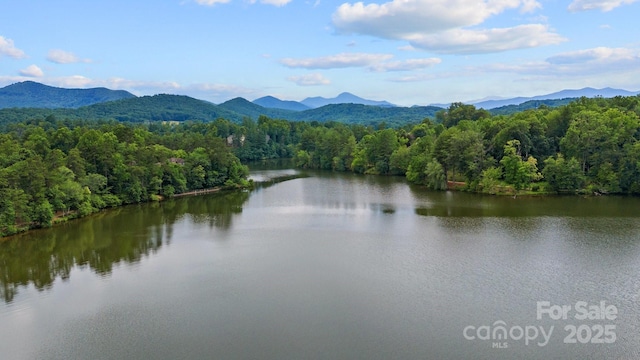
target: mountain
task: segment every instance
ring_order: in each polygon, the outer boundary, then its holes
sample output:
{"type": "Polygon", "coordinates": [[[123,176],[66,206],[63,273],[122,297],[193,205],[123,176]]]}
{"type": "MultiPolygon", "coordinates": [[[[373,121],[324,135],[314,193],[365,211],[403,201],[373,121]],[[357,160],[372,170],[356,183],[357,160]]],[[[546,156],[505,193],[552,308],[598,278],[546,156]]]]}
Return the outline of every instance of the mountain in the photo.
{"type": "Polygon", "coordinates": [[[242,116],[257,119],[261,114],[272,118],[290,118],[293,111],[273,108],[268,108],[258,105],[240,97],[238,97],[227,101],[218,105],[219,108],[242,115],[242,116]]]}
{"type": "Polygon", "coordinates": [[[74,114],[78,117],[88,119],[115,119],[121,121],[136,122],[159,121],[181,121],[192,120],[211,121],[221,118],[239,122],[243,116],[215,105],[209,102],[192,98],[187,96],[162,94],[151,96],[145,96],[102,103],[75,109],[74,114]]]}
{"type": "Polygon", "coordinates": [[[311,108],[299,102],[291,101],[281,100],[272,96],[267,96],[260,98],[253,101],[254,104],[267,108],[287,110],[296,111],[303,111],[311,108]]]}
{"type": "Polygon", "coordinates": [[[239,123],[246,117],[256,120],[260,115],[293,121],[312,121],[325,122],[329,121],[376,126],[383,122],[390,126],[400,126],[410,123],[417,123],[428,117],[434,117],[436,112],[442,108],[428,106],[426,107],[417,106],[409,108],[403,107],[385,107],[357,104],[330,104],[319,108],[299,111],[265,108],[242,98],[235,98],[219,105],[185,96],[161,94],[152,96],[143,96],[96,104],[75,109],[13,108],[0,109],[0,125],[38,118],[44,118],[50,115],[60,118],[93,120],[102,119],[112,119],[128,122],[185,121],[189,120],[209,122],[221,118],[239,123]]]}
{"type": "Polygon", "coordinates": [[[562,99],[530,100],[517,105],[509,105],[493,108],[488,111],[493,115],[509,115],[524,111],[531,109],[536,109],[542,106],[553,108],[564,106],[580,98],[564,98],[562,99]]]}
{"type": "Polygon", "coordinates": [[[110,101],[129,98],[135,98],[135,95],[123,90],[112,90],[105,88],[77,89],[69,89],[53,87],[31,81],[26,81],[13,84],[0,89],[0,108],[22,108],[26,107],[37,108],[78,108],[84,106],[110,101]]]}
{"type": "Polygon", "coordinates": [[[330,104],[314,109],[293,113],[293,118],[289,120],[308,121],[317,121],[322,122],[333,121],[354,124],[370,125],[374,126],[383,122],[390,126],[401,126],[410,123],[416,123],[428,118],[433,118],[436,112],[443,109],[439,107],[427,106],[401,107],[385,107],[348,103],[343,104],[330,104]]]}
{"type": "Polygon", "coordinates": [[[394,107],[395,105],[390,103],[386,101],[377,101],[364,99],[350,93],[344,92],[333,98],[315,97],[311,97],[304,99],[301,103],[311,108],[318,108],[326,105],[335,104],[358,104],[374,106],[385,107],[394,107]]]}
{"type": "Polygon", "coordinates": [[[520,97],[504,99],[469,102],[478,108],[491,109],[511,105],[519,105],[528,101],[547,100],[553,100],[584,97],[591,98],[599,96],[606,98],[609,98],[617,96],[634,96],[639,94],[640,92],[631,92],[626,90],[609,88],[597,89],[588,87],[576,90],[564,90],[549,94],[530,97],[520,97]]]}

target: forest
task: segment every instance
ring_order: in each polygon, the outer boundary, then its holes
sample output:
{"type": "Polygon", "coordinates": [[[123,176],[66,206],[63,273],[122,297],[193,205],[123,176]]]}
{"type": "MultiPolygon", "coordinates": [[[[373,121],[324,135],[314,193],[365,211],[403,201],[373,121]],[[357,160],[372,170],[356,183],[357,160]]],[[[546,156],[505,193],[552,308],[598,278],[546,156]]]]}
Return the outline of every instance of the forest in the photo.
{"type": "Polygon", "coordinates": [[[383,121],[376,126],[336,122],[292,121],[261,116],[256,121],[250,118],[235,122],[220,118],[214,121],[153,122],[147,123],[106,120],[99,121],[37,116],[30,120],[6,124],[0,138],[0,235],[5,236],[28,228],[49,226],[54,222],[87,215],[105,208],[125,204],[156,200],[199,189],[249,187],[247,162],[265,159],[292,158],[297,167],[382,175],[405,176],[409,182],[437,190],[452,189],[491,194],[581,194],[596,195],[615,194],[640,195],[640,97],[627,97],[580,99],[556,108],[541,106],[509,115],[493,115],[472,105],[454,103],[434,116],[389,129],[383,121]]]}
{"type": "Polygon", "coordinates": [[[126,124],[113,121],[94,122],[75,120],[60,121],[51,115],[44,119],[36,119],[8,126],[8,131],[0,135],[0,235],[5,236],[33,227],[46,227],[55,222],[88,215],[104,208],[155,200],[198,189],[247,187],[251,185],[246,179],[248,170],[233,153],[226,140],[218,136],[215,126],[203,123],[184,126],[164,125],[160,123],[148,126],[126,124]]]}

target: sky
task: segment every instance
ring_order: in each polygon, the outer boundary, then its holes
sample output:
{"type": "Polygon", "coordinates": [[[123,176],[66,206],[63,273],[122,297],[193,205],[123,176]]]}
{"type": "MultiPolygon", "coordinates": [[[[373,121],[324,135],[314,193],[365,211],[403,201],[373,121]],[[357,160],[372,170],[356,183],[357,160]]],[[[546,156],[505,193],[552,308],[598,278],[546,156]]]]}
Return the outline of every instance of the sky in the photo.
{"type": "Polygon", "coordinates": [[[368,99],[385,100],[401,106],[439,104],[499,97],[534,96],[568,89],[613,87],[633,91],[640,91],[640,0],[381,0],[364,2],[317,0],[0,0],[0,87],[29,80],[59,87],[74,88],[104,87],[127,90],[138,96],[163,93],[187,95],[217,103],[240,97],[250,100],[269,95],[285,100],[299,101],[312,96],[334,97],[343,92],[349,92],[368,99]]]}

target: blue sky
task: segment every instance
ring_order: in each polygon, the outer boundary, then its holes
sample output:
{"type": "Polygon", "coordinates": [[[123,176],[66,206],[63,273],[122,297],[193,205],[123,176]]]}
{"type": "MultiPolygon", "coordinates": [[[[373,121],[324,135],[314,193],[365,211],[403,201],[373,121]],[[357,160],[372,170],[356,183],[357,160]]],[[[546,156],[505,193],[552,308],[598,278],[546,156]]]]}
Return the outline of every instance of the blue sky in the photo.
{"type": "Polygon", "coordinates": [[[369,99],[384,100],[404,106],[475,100],[491,96],[507,97],[540,95],[565,89],[612,87],[640,91],[640,0],[403,0],[352,2],[319,0],[0,0],[0,87],[28,79],[54,86],[81,88],[101,86],[127,90],[137,95],[164,93],[183,94],[219,103],[238,96],[251,100],[270,94],[284,100],[301,100],[310,96],[332,97],[346,91],[369,99]]]}

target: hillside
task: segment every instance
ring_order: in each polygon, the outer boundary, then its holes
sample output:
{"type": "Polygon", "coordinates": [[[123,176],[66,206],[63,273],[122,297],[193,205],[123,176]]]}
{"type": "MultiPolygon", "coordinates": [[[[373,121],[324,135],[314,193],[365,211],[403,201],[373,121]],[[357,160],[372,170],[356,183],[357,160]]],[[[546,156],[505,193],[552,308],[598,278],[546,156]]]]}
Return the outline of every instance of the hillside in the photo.
{"type": "Polygon", "coordinates": [[[70,89],[53,87],[31,81],[27,81],[10,85],[0,89],[0,109],[5,108],[77,108],[103,102],[111,101],[136,97],[132,94],[123,90],[112,90],[105,88],[77,89],[70,89]]]}
{"type": "Polygon", "coordinates": [[[428,117],[433,118],[436,112],[443,109],[442,108],[430,106],[400,107],[384,107],[356,104],[331,104],[318,108],[292,114],[294,120],[305,121],[320,121],[318,122],[333,121],[356,124],[375,125],[384,122],[390,125],[403,125],[409,123],[416,123],[428,117]]]}
{"type": "Polygon", "coordinates": [[[186,96],[162,94],[161,95],[147,96],[92,105],[77,109],[75,113],[78,117],[89,119],[97,119],[112,118],[121,121],[135,122],[158,121],[182,121],[191,120],[212,121],[222,117],[236,122],[241,120],[242,115],[232,112],[208,102],[186,96]]]}
{"type": "MultiPolygon", "coordinates": [[[[314,106],[326,101],[344,101],[345,103],[329,104],[311,109],[301,110],[283,109],[276,106],[299,108],[307,107],[301,103],[283,101],[273,97],[265,97],[252,102],[240,97],[235,98],[218,105],[186,96],[165,94],[150,96],[135,97],[129,93],[100,88],[92,89],[63,89],[55,88],[33,82],[25,82],[11,85],[1,89],[0,93],[5,95],[4,99],[13,98],[12,104],[18,106],[17,98],[30,98],[32,102],[38,102],[39,106],[28,108],[0,108],[0,123],[5,124],[33,118],[43,118],[49,115],[53,115],[60,119],[71,118],[78,118],[90,120],[101,119],[112,119],[129,122],[178,121],[194,120],[199,121],[211,121],[222,118],[238,123],[244,118],[256,119],[262,115],[272,118],[294,121],[314,121],[323,122],[332,121],[375,126],[383,122],[390,126],[401,126],[405,124],[418,122],[426,118],[433,118],[442,107],[432,106],[397,107],[385,102],[379,102],[363,99],[346,92],[333,99],[309,98],[304,100],[315,99],[314,106]],[[44,105],[64,102],[67,106],[121,96],[127,97],[112,101],[106,101],[76,108],[62,107],[55,109],[48,109],[44,105]],[[376,105],[357,104],[352,101],[361,101],[376,105]],[[263,103],[271,107],[261,106],[255,102],[263,103]]],[[[561,99],[541,99],[529,100],[517,105],[509,105],[492,108],[490,112],[494,115],[506,115],[542,106],[555,107],[566,105],[576,97],[566,97],[561,99]]],[[[579,94],[609,96],[617,94],[622,90],[610,89],[594,89],[586,88],[581,90],[567,90],[547,95],[552,97],[561,94],[579,94]]]]}
{"type": "Polygon", "coordinates": [[[262,107],[267,108],[287,110],[296,111],[303,111],[311,108],[299,102],[285,100],[281,100],[272,96],[266,96],[254,100],[253,103],[262,107]]]}
{"type": "Polygon", "coordinates": [[[357,104],[374,106],[385,107],[394,107],[395,105],[390,103],[386,101],[377,101],[365,99],[352,94],[347,92],[343,92],[334,98],[314,97],[310,97],[305,99],[300,103],[311,108],[317,108],[328,105],[339,104],[357,104]]]}
{"type": "Polygon", "coordinates": [[[634,96],[640,93],[625,90],[609,88],[597,89],[587,87],[585,88],[573,90],[569,89],[548,94],[531,97],[520,97],[504,99],[480,101],[476,102],[469,102],[478,108],[491,109],[513,105],[518,105],[533,101],[543,101],[554,100],[573,99],[583,97],[591,98],[596,97],[612,98],[618,96],[634,96]]]}
{"type": "Polygon", "coordinates": [[[536,109],[542,106],[546,106],[552,108],[563,106],[568,104],[578,99],[579,98],[565,98],[563,99],[533,100],[527,101],[518,105],[508,105],[495,108],[488,110],[493,115],[508,115],[520,112],[531,109],[536,109]]]}
{"type": "Polygon", "coordinates": [[[251,102],[243,98],[238,97],[218,105],[218,107],[227,111],[239,114],[243,117],[248,117],[256,119],[261,115],[264,115],[273,118],[284,118],[289,119],[294,112],[289,110],[270,108],[266,108],[251,102]]]}

